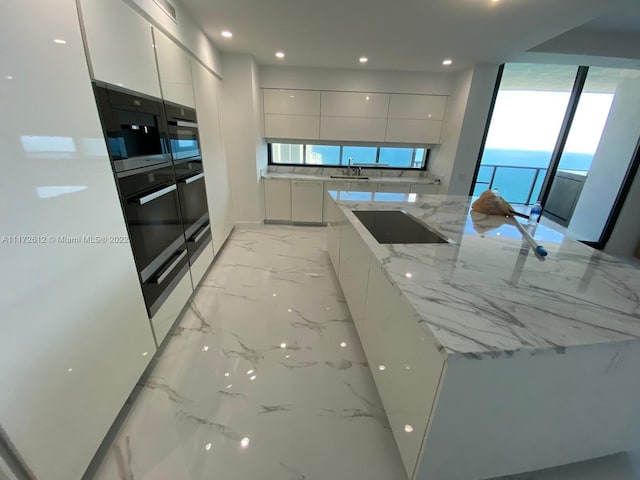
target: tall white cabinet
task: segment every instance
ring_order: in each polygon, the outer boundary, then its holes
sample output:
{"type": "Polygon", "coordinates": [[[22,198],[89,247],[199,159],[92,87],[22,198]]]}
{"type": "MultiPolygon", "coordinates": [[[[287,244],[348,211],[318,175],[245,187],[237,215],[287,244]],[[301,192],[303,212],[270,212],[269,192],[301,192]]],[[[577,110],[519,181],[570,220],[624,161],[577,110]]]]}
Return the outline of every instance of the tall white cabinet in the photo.
{"type": "Polygon", "coordinates": [[[220,80],[192,58],[191,65],[194,88],[195,102],[198,118],[208,203],[212,234],[214,252],[217,254],[228,237],[233,227],[233,222],[229,171],[222,138],[220,120],[220,103],[219,99],[221,84],[220,80]]]}
{"type": "MultiPolygon", "coordinates": [[[[0,187],[2,235],[6,239],[0,247],[0,263],[4,272],[0,279],[0,358],[0,425],[36,478],[51,480],[79,479],[155,351],[155,347],[129,243],[116,241],[127,234],[89,78],[75,1],[70,0],[51,2],[4,0],[2,10],[0,44],[14,46],[3,52],[4,75],[0,86],[3,114],[9,119],[0,131],[3,165],[0,187]],[[107,236],[105,242],[87,243],[83,236],[107,236]]],[[[89,8],[102,9],[108,3],[112,9],[99,20],[110,23],[119,15],[115,2],[91,1],[89,8]]],[[[117,31],[125,38],[133,34],[119,24],[117,31]]],[[[154,80],[139,84],[150,93],[154,80]]],[[[95,21],[100,14],[94,9],[95,21]]]]}
{"type": "Polygon", "coordinates": [[[188,106],[194,108],[195,104],[193,82],[192,77],[190,56],[180,47],[158,29],[153,28],[153,38],[156,51],[159,75],[163,99],[182,105],[188,106]]]}
{"type": "MultiPolygon", "coordinates": [[[[88,49],[90,64],[94,79],[121,86],[134,91],[157,97],[161,96],[150,24],[121,0],[80,0],[80,5],[88,49]]],[[[75,11],[73,16],[77,18],[75,11]]]]}

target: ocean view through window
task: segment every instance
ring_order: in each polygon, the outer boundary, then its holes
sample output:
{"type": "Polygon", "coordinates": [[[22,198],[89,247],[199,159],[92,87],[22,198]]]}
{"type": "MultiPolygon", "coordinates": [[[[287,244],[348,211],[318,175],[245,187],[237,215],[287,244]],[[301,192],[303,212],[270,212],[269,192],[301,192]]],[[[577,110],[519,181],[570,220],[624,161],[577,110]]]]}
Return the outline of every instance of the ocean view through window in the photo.
{"type": "Polygon", "coordinates": [[[289,165],[296,166],[300,165],[333,167],[352,166],[368,168],[415,169],[426,169],[426,163],[428,156],[428,149],[421,147],[362,145],[349,145],[321,144],[323,145],[269,143],[269,163],[275,165],[289,165]]]}

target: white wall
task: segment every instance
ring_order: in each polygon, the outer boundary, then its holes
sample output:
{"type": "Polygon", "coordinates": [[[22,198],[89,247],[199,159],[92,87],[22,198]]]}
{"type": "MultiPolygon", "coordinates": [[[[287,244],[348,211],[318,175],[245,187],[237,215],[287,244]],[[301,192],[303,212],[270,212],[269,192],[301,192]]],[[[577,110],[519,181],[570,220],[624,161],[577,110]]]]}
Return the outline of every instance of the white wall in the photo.
{"type": "Polygon", "coordinates": [[[267,166],[267,153],[263,135],[261,100],[261,94],[259,88],[257,65],[251,56],[242,54],[224,54],[222,58],[224,81],[222,88],[222,131],[232,188],[234,223],[255,224],[262,222],[264,218],[264,199],[262,190],[261,175],[267,166]]]}
{"type": "Polygon", "coordinates": [[[128,238],[90,82],[74,0],[43,2],[32,0],[4,0],[2,7],[0,43],[13,47],[3,50],[0,83],[0,106],[5,117],[0,134],[0,161],[3,166],[0,187],[0,254],[3,275],[0,279],[0,386],[0,423],[20,455],[39,479],[64,480],[80,478],[155,350],[130,245],[108,239],[128,238]],[[106,242],[90,243],[81,237],[107,236],[106,242]],[[65,243],[57,237],[80,238],[79,243],[65,243]],[[10,240],[14,236],[27,235],[25,240],[10,240]],[[66,40],[66,44],[53,43],[55,38],[66,40]]]}
{"type": "Polygon", "coordinates": [[[218,75],[222,76],[221,54],[201,29],[197,23],[179,0],[170,0],[176,11],[176,22],[172,19],[152,0],[121,0],[130,5],[151,23],[189,51],[209,69],[218,75]]]}
{"type": "Polygon", "coordinates": [[[441,192],[453,195],[468,195],[470,190],[474,172],[478,159],[482,138],[487,120],[498,70],[498,65],[477,65],[471,69],[461,72],[456,77],[451,97],[447,107],[447,113],[443,130],[442,144],[434,149],[429,164],[429,168],[434,174],[442,177],[443,184],[441,192]]]}
{"type": "MultiPolygon", "coordinates": [[[[568,228],[578,238],[593,241],[597,241],[609,215],[620,189],[640,136],[640,83],[640,72],[625,71],[618,84],[608,117],[588,175],[568,228]]],[[[609,251],[622,254],[631,254],[635,249],[637,238],[619,238],[616,234],[606,247],[609,251]],[[626,245],[629,241],[633,243],[632,249],[626,245]]]]}
{"type": "Polygon", "coordinates": [[[260,88],[271,88],[321,90],[378,92],[393,93],[445,95],[451,94],[453,81],[455,74],[447,73],[400,72],[350,69],[332,69],[297,67],[281,67],[261,66],[260,71],[260,88]]]}
{"type": "Polygon", "coordinates": [[[605,252],[621,255],[631,256],[635,253],[637,248],[640,247],[640,222],[638,213],[640,202],[640,174],[637,174],[633,182],[617,221],[611,236],[605,248],[605,252]]]}

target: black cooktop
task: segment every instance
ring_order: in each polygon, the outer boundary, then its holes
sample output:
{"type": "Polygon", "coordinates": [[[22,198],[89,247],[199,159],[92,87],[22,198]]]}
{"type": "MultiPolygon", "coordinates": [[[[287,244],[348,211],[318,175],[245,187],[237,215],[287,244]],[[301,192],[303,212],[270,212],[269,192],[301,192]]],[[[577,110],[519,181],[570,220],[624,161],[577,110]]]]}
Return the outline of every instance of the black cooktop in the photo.
{"type": "Polygon", "coordinates": [[[447,240],[437,233],[431,230],[418,220],[403,211],[395,210],[391,211],[367,210],[353,210],[354,214],[369,231],[380,244],[400,244],[423,243],[448,243],[447,240]]]}

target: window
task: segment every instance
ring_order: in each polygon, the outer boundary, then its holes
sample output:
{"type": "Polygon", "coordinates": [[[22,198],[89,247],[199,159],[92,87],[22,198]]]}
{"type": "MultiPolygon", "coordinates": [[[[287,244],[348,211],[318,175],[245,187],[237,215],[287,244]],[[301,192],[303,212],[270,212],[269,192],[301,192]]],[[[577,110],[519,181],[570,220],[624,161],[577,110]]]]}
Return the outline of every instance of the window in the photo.
{"type": "Polygon", "coordinates": [[[367,168],[418,169],[426,169],[426,161],[428,157],[428,152],[426,148],[378,146],[364,145],[328,145],[270,143],[269,148],[269,163],[275,165],[301,165],[331,167],[340,167],[349,165],[367,168]]]}

